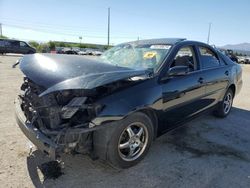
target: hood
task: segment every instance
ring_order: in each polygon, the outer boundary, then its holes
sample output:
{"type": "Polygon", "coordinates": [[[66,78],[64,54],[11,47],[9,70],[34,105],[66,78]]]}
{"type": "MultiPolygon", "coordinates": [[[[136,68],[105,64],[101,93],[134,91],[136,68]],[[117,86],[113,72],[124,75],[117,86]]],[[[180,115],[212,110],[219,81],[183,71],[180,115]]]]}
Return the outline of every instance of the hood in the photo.
{"type": "Polygon", "coordinates": [[[42,96],[51,92],[62,90],[73,89],[92,89],[97,87],[103,85],[120,80],[128,78],[146,74],[146,70],[137,70],[113,65],[101,62],[93,58],[89,58],[78,56],[69,55],[53,54],[36,54],[32,55],[27,55],[23,57],[20,61],[20,68],[23,73],[30,79],[35,83],[46,89],[41,95],[42,96]]]}

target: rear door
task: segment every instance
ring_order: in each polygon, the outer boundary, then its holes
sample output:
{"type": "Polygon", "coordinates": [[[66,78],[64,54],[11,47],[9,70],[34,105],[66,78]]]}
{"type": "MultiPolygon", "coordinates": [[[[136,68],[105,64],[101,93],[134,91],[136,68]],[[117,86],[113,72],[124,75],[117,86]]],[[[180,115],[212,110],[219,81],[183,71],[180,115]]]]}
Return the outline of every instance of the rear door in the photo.
{"type": "Polygon", "coordinates": [[[10,41],[10,43],[9,41],[10,45],[8,45],[8,52],[11,53],[20,53],[20,42],[18,41],[10,41]]]}
{"type": "Polygon", "coordinates": [[[201,45],[196,47],[199,55],[199,60],[201,64],[201,68],[204,76],[203,76],[206,82],[206,99],[209,103],[210,104],[206,107],[209,107],[217,103],[219,99],[223,96],[226,91],[227,87],[228,87],[230,74],[231,74],[229,66],[224,63],[225,62],[221,60],[218,55],[212,48],[208,46],[203,46],[201,45]]]}

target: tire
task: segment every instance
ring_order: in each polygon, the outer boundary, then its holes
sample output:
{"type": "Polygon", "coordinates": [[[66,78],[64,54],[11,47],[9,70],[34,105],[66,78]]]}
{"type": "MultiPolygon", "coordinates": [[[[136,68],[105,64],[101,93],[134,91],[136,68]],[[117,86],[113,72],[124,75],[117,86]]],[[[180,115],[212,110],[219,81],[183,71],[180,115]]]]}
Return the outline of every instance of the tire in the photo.
{"type": "Polygon", "coordinates": [[[32,51],[28,51],[27,54],[34,54],[34,52],[32,51]]]}
{"type": "Polygon", "coordinates": [[[214,113],[214,115],[221,118],[225,118],[230,112],[232,107],[234,94],[232,90],[233,89],[228,89],[223,98],[223,101],[219,103],[217,109],[214,113]]]}
{"type": "Polygon", "coordinates": [[[111,166],[118,168],[127,168],[131,167],[135,165],[143,159],[147,153],[150,147],[154,137],[154,132],[152,123],[149,117],[143,113],[139,112],[130,115],[124,119],[120,121],[116,122],[110,127],[103,128],[102,131],[98,131],[97,133],[94,133],[94,150],[96,150],[96,154],[101,158],[106,160],[111,166]]]}

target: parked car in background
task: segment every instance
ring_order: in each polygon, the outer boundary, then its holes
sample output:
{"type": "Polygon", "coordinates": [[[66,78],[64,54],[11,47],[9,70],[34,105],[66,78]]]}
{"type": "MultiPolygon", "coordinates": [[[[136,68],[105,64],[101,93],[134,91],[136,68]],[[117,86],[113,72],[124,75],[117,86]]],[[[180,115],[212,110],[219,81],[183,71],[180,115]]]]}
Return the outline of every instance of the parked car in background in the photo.
{"type": "Polygon", "coordinates": [[[245,59],[245,64],[250,64],[250,57],[248,55],[245,59]]]}
{"type": "Polygon", "coordinates": [[[85,53],[86,51],[86,55],[93,55],[93,54],[95,50],[90,48],[86,48],[85,53]]]}
{"type": "Polygon", "coordinates": [[[153,39],[124,43],[107,50],[100,58],[88,58],[81,56],[71,56],[52,54],[39,54],[24,56],[20,61],[20,68],[25,76],[24,81],[21,87],[22,92],[16,102],[16,120],[23,133],[42,151],[54,159],[64,153],[78,153],[89,154],[94,158],[100,158],[107,161],[114,166],[122,168],[127,168],[139,163],[148,152],[153,140],[164,133],[177,127],[206,110],[213,110],[215,115],[222,118],[227,116],[230,112],[234,98],[242,88],[242,67],[216,49],[204,43],[179,39],[153,39]]]}
{"type": "Polygon", "coordinates": [[[220,49],[220,50],[223,54],[227,56],[233,61],[237,63],[239,63],[238,60],[237,56],[235,54],[234,56],[233,50],[227,49],[220,49]]]}
{"type": "Polygon", "coordinates": [[[61,52],[63,54],[73,55],[77,55],[79,53],[75,50],[70,48],[63,48],[61,52]]]}
{"type": "Polygon", "coordinates": [[[10,53],[27,54],[31,54],[36,53],[36,49],[32,47],[27,43],[23,41],[16,40],[4,39],[0,39],[0,53],[2,54],[6,53],[10,53]]]}
{"type": "Polygon", "coordinates": [[[102,55],[103,52],[102,52],[98,49],[85,48],[87,49],[85,51],[87,56],[88,55],[98,56],[102,55]]]}
{"type": "Polygon", "coordinates": [[[95,56],[100,56],[104,53],[103,52],[96,50],[91,53],[95,56]]]}
{"type": "Polygon", "coordinates": [[[238,56],[238,62],[241,64],[250,64],[250,57],[246,56],[238,56]]]}
{"type": "Polygon", "coordinates": [[[55,47],[56,54],[62,54],[64,52],[62,52],[64,48],[65,47],[55,47]]]}
{"type": "Polygon", "coordinates": [[[88,55],[86,51],[80,50],[78,53],[78,55],[88,55]]]}

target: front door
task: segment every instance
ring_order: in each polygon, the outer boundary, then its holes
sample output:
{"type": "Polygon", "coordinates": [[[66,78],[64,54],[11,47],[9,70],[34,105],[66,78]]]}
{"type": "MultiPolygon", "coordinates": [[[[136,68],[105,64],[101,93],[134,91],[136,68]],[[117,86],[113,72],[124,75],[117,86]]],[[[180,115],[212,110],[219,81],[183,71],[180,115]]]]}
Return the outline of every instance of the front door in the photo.
{"type": "Polygon", "coordinates": [[[27,54],[29,51],[29,46],[24,42],[20,41],[20,52],[23,54],[27,54]]]}
{"type": "Polygon", "coordinates": [[[174,127],[178,123],[183,121],[187,118],[197,113],[207,105],[203,97],[205,96],[205,81],[199,65],[198,59],[193,46],[185,46],[180,48],[170,66],[170,69],[176,66],[188,66],[189,70],[187,74],[181,75],[173,76],[162,82],[162,91],[163,111],[160,117],[160,122],[161,126],[159,131],[163,132],[174,127]]]}

